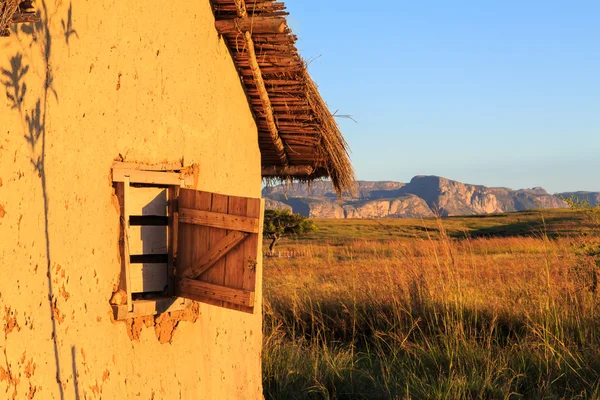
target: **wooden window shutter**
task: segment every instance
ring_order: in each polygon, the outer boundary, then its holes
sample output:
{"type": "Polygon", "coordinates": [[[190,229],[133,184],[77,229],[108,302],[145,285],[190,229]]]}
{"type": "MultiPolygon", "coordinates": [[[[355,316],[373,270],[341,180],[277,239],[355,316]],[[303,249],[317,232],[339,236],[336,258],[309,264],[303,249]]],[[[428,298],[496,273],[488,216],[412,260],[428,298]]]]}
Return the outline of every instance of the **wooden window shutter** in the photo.
{"type": "Polygon", "coordinates": [[[259,242],[262,236],[263,200],[262,199],[231,196],[183,188],[179,191],[178,208],[178,241],[176,268],[177,287],[175,292],[178,296],[228,308],[249,312],[253,312],[259,242]]]}

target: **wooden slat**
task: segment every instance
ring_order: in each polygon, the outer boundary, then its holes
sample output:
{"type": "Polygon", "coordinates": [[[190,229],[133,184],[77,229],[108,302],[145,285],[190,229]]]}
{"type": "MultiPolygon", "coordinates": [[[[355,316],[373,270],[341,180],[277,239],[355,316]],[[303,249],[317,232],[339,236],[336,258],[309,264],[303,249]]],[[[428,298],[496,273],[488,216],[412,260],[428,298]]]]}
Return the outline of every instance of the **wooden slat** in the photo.
{"type": "Polygon", "coordinates": [[[132,226],[130,223],[129,232],[129,255],[150,254],[163,254],[168,252],[167,239],[167,232],[168,228],[165,226],[132,226]]]}
{"type": "MultiPolygon", "coordinates": [[[[226,265],[226,259],[220,259],[215,263],[211,269],[207,271],[199,277],[199,280],[213,284],[220,285],[224,285],[224,280],[226,265]]],[[[213,193],[212,198],[211,211],[217,214],[226,215],[228,212],[228,196],[220,194],[213,193]]],[[[209,230],[209,250],[217,246],[220,241],[224,239],[229,232],[219,227],[211,227],[209,230]]],[[[219,306],[223,306],[222,300],[218,299],[213,299],[209,303],[219,306]]]]}
{"type": "MultiPolygon", "coordinates": [[[[224,284],[226,287],[239,289],[243,288],[244,253],[247,246],[247,242],[244,243],[231,252],[227,255],[227,265],[225,273],[224,284]]],[[[234,215],[247,216],[247,208],[248,198],[232,197],[229,198],[229,214],[234,215]]],[[[240,305],[235,305],[233,309],[239,309],[240,305]]],[[[252,234],[249,236],[256,236],[256,234],[252,234]]]]}
{"type": "Polygon", "coordinates": [[[250,307],[254,306],[254,293],[246,290],[234,289],[222,286],[190,279],[180,279],[178,286],[178,294],[184,297],[204,302],[208,299],[209,300],[217,299],[229,303],[250,307]]]}
{"type": "Polygon", "coordinates": [[[254,17],[252,18],[240,18],[219,20],[215,21],[215,26],[219,34],[223,35],[233,33],[250,31],[254,33],[283,33],[286,28],[286,22],[285,18],[279,17],[254,17]]]}
{"type": "Polygon", "coordinates": [[[263,176],[306,176],[311,175],[314,171],[313,166],[309,165],[303,166],[290,166],[286,167],[276,166],[263,166],[261,172],[263,176]]]}
{"type": "MultiPolygon", "coordinates": [[[[113,182],[124,182],[126,176],[129,176],[130,183],[161,185],[173,185],[180,186],[182,177],[182,173],[168,172],[164,172],[122,169],[113,169],[113,182]]],[[[185,176],[186,185],[191,185],[193,182],[193,176],[185,176]]]]}
{"type": "Polygon", "coordinates": [[[167,216],[167,191],[165,188],[155,187],[130,187],[130,200],[128,204],[129,212],[130,216],[167,216]]]}
{"type": "Polygon", "coordinates": [[[123,213],[124,246],[125,254],[125,272],[125,284],[127,296],[127,306],[128,311],[132,311],[133,307],[132,302],[131,279],[130,274],[130,261],[129,238],[129,213],[130,191],[130,180],[129,176],[124,176],[123,193],[123,202],[124,206],[123,213]]]}
{"type": "Polygon", "coordinates": [[[124,182],[115,183],[115,193],[118,199],[119,205],[120,230],[119,237],[119,249],[121,257],[121,270],[119,284],[119,289],[128,294],[127,270],[129,265],[129,252],[128,245],[127,247],[125,237],[127,229],[127,225],[125,221],[125,199],[124,182]]]}
{"type": "MultiPolygon", "coordinates": [[[[192,241],[193,245],[192,254],[192,258],[186,266],[192,266],[193,260],[197,259],[210,250],[211,241],[210,234],[211,228],[204,226],[192,225],[192,241]]],[[[212,207],[213,197],[213,193],[201,192],[196,192],[195,201],[193,205],[194,208],[203,211],[210,211],[212,207]]],[[[181,206],[180,208],[180,223],[181,221],[181,206]]],[[[184,226],[187,224],[179,224],[184,226]]]]}
{"type": "Polygon", "coordinates": [[[185,298],[168,297],[150,300],[137,300],[133,302],[133,307],[131,312],[128,310],[127,305],[112,305],[115,320],[120,320],[142,316],[156,315],[162,313],[182,310],[190,307],[193,303],[193,301],[185,298]]]}
{"type": "Polygon", "coordinates": [[[20,23],[39,22],[40,18],[36,13],[32,12],[18,12],[12,15],[12,23],[20,23]]]}
{"type": "Polygon", "coordinates": [[[163,263],[145,263],[141,264],[130,264],[131,288],[131,292],[134,293],[162,292],[167,285],[167,264],[163,263]]]}
{"type": "Polygon", "coordinates": [[[245,32],[244,38],[245,36],[247,50],[250,60],[250,68],[257,86],[264,112],[268,128],[275,148],[283,166],[288,166],[288,158],[282,141],[279,135],[272,108],[272,104],[265,86],[261,70],[258,64],[255,52],[254,45],[250,32],[245,32]]]}
{"type": "MultiPolygon", "coordinates": [[[[176,276],[181,276],[185,272],[185,268],[190,266],[193,261],[194,253],[196,231],[199,227],[188,224],[178,224],[178,246],[176,272],[176,276]]],[[[198,192],[194,190],[181,189],[178,198],[178,207],[195,207],[195,200],[198,192]]],[[[207,230],[209,228],[202,228],[207,230]]]]}
{"type": "Polygon", "coordinates": [[[189,278],[196,278],[209,269],[219,261],[246,238],[250,235],[249,234],[236,231],[234,231],[221,240],[213,246],[211,248],[208,252],[201,256],[198,260],[194,261],[193,265],[185,270],[184,277],[189,278]]]}
{"type": "Polygon", "coordinates": [[[169,226],[169,218],[166,216],[156,216],[148,215],[144,216],[136,215],[130,215],[129,222],[130,226],[169,226]]]}
{"type": "Polygon", "coordinates": [[[255,291],[257,280],[257,270],[260,256],[262,258],[262,252],[259,252],[260,242],[261,244],[264,219],[264,199],[248,199],[248,210],[247,215],[250,217],[255,217],[259,219],[259,233],[250,237],[246,244],[244,256],[244,268],[242,289],[251,291],[255,291]]]}
{"type": "Polygon", "coordinates": [[[229,215],[223,213],[211,212],[186,208],[180,208],[179,213],[179,222],[186,224],[193,224],[215,228],[233,230],[251,233],[258,233],[258,228],[259,222],[258,218],[250,218],[241,216],[229,215]]]}
{"type": "Polygon", "coordinates": [[[174,162],[168,162],[153,164],[148,164],[133,162],[120,162],[114,161],[112,167],[114,169],[136,170],[153,171],[178,171],[183,169],[180,161],[174,162]]]}
{"type": "Polygon", "coordinates": [[[168,229],[167,233],[168,237],[167,241],[168,245],[168,259],[167,272],[168,294],[173,296],[175,292],[175,283],[174,279],[175,269],[175,260],[177,256],[178,242],[178,207],[179,187],[170,187],[168,190],[168,229]]]}
{"type": "Polygon", "coordinates": [[[136,255],[130,255],[130,263],[134,264],[139,263],[168,263],[168,254],[138,254],[136,255]]]}
{"type": "MultiPolygon", "coordinates": [[[[263,256],[259,251],[259,246],[261,234],[258,234],[252,234],[245,242],[243,248],[243,253],[241,259],[240,269],[242,277],[241,288],[248,291],[255,292],[256,290],[257,279],[258,257],[263,256]]],[[[247,201],[247,216],[252,217],[258,217],[260,220],[259,229],[262,233],[262,219],[264,203],[261,199],[248,198],[247,201]]],[[[245,312],[254,313],[254,306],[250,307],[242,306],[237,306],[237,309],[245,312]]]]}

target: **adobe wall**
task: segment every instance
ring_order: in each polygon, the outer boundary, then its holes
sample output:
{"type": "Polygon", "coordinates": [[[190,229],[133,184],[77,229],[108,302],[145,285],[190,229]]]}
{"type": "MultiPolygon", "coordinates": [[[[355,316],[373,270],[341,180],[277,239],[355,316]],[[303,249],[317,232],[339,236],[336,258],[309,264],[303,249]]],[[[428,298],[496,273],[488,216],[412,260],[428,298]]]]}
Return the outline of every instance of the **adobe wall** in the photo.
{"type": "MultiPolygon", "coordinates": [[[[33,29],[31,24],[19,28],[19,33],[0,40],[0,119],[0,315],[4,322],[0,338],[0,397],[46,399],[138,398],[143,399],[229,399],[262,397],[260,359],[261,337],[260,300],[253,315],[201,304],[196,314],[188,312],[173,332],[169,318],[143,320],[114,323],[109,301],[120,274],[118,245],[119,219],[114,203],[109,171],[114,158],[150,163],[183,161],[185,165],[199,164],[198,189],[243,196],[261,197],[260,159],[256,128],[231,57],[214,29],[214,21],[208,0],[183,4],[152,0],[142,2],[102,1],[73,2],[36,0],[44,20],[33,29]]],[[[262,267],[259,262],[257,297],[261,298],[262,267]]]]}

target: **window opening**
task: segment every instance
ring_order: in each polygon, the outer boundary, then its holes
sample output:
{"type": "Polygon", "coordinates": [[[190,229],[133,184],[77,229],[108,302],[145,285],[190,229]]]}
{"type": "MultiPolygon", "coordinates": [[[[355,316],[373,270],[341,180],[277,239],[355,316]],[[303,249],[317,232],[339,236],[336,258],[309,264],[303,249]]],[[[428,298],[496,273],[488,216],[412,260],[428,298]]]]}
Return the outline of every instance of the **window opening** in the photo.
{"type": "Polygon", "coordinates": [[[122,259],[118,296],[113,295],[112,302],[116,320],[180,310],[190,305],[193,300],[249,313],[254,313],[256,279],[264,210],[264,202],[259,198],[233,196],[191,189],[193,180],[192,169],[156,167],[127,163],[116,162],[113,166],[113,184],[119,200],[121,225],[119,242],[122,259]]]}
{"type": "Polygon", "coordinates": [[[190,305],[191,301],[175,297],[174,268],[177,242],[176,201],[180,187],[191,186],[192,177],[187,168],[171,169],[127,163],[114,162],[113,167],[113,183],[119,202],[121,211],[120,222],[120,231],[121,273],[119,287],[120,296],[113,308],[116,319],[155,314],[182,309],[190,305]]]}

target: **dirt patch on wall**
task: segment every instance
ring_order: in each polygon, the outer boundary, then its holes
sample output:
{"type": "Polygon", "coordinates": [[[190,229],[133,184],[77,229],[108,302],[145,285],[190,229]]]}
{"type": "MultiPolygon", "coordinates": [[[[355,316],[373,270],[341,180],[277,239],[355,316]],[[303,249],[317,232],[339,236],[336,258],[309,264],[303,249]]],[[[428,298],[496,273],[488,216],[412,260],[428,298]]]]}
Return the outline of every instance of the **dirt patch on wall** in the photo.
{"type": "Polygon", "coordinates": [[[19,396],[19,386],[24,376],[28,380],[29,386],[29,390],[27,396],[29,400],[33,399],[37,390],[42,386],[37,387],[31,383],[31,379],[35,373],[37,366],[33,357],[28,357],[27,352],[23,352],[19,358],[12,362],[9,359],[7,348],[8,337],[11,332],[17,332],[22,330],[17,321],[17,312],[11,310],[11,308],[5,307],[4,326],[4,341],[5,345],[2,348],[2,352],[3,358],[0,363],[0,378],[0,382],[5,382],[7,385],[6,394],[8,397],[8,392],[12,389],[11,399],[24,398],[19,396]]]}
{"type": "Polygon", "coordinates": [[[133,341],[139,341],[144,326],[148,328],[154,327],[156,336],[158,340],[161,344],[169,343],[172,341],[174,333],[179,323],[183,321],[195,323],[199,316],[199,306],[195,301],[190,308],[183,310],[165,313],[154,316],[147,316],[132,318],[125,320],[128,337],[133,341]]]}
{"type": "Polygon", "coordinates": [[[17,322],[17,314],[19,314],[15,311],[12,311],[10,307],[5,307],[4,325],[3,330],[4,328],[5,335],[7,335],[13,331],[15,329],[20,330],[20,328],[17,322]]]}

